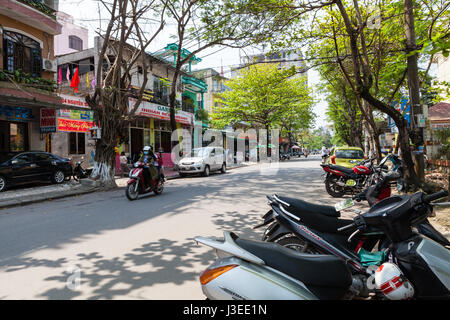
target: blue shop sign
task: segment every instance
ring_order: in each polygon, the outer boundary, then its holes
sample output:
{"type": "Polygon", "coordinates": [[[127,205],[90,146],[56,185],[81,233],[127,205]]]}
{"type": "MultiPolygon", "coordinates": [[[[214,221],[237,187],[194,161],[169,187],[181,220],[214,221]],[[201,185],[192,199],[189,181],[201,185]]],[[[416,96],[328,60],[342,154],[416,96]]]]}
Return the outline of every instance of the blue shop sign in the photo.
{"type": "MultiPolygon", "coordinates": [[[[403,97],[400,101],[395,101],[393,102],[392,107],[396,109],[400,112],[404,114],[404,117],[407,122],[409,128],[410,124],[410,108],[409,101],[407,98],[403,97]]],[[[398,133],[398,130],[395,124],[395,123],[391,117],[388,117],[388,128],[390,128],[392,133],[398,133]]]]}
{"type": "Polygon", "coordinates": [[[29,121],[34,119],[34,117],[32,113],[32,109],[30,108],[16,106],[0,105],[0,118],[3,118],[7,120],[18,121],[29,121]]]}

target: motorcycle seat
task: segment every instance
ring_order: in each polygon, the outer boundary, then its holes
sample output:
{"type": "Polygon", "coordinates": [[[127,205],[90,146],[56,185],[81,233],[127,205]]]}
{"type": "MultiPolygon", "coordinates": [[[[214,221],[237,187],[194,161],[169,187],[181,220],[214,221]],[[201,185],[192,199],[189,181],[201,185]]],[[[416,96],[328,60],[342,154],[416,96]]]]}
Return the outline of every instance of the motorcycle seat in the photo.
{"type": "Polygon", "coordinates": [[[354,174],[353,170],[352,168],[348,168],[343,166],[333,165],[329,165],[329,168],[335,170],[340,171],[347,174],[354,174]]]}
{"type": "Polygon", "coordinates": [[[340,217],[340,212],[336,211],[335,207],[325,205],[321,205],[308,202],[303,200],[286,197],[280,196],[276,196],[282,201],[289,204],[288,211],[299,217],[304,214],[320,214],[331,217],[340,217]]]}
{"type": "Polygon", "coordinates": [[[258,241],[236,238],[235,241],[240,247],[262,259],[266,265],[284,273],[304,283],[313,294],[320,299],[339,299],[343,297],[352,283],[352,275],[343,259],[330,255],[308,254],[300,253],[282,246],[276,243],[258,241]]]}

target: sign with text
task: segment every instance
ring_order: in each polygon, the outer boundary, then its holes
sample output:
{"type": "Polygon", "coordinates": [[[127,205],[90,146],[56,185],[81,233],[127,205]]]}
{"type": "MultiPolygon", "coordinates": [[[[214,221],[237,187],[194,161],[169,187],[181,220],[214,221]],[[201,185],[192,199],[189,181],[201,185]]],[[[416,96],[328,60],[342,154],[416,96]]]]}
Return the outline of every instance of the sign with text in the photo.
{"type": "Polygon", "coordinates": [[[54,109],[42,108],[40,110],[40,131],[41,133],[45,133],[56,132],[56,110],[54,109]]]}
{"type": "Polygon", "coordinates": [[[58,118],[58,131],[75,132],[85,132],[89,131],[89,129],[93,127],[93,122],[89,121],[71,120],[62,118],[58,118]]]}
{"type": "Polygon", "coordinates": [[[93,111],[81,110],[63,109],[59,109],[61,110],[58,110],[58,117],[61,118],[75,120],[93,121],[93,111]]]}
{"type": "MultiPolygon", "coordinates": [[[[153,118],[165,120],[170,120],[170,108],[168,107],[145,101],[142,101],[139,106],[136,112],[136,115],[140,116],[153,118]]],[[[177,110],[175,117],[176,121],[183,124],[192,125],[194,117],[195,116],[191,113],[179,110],[177,110]]],[[[129,98],[129,106],[130,112],[133,107],[137,99],[129,98]]]]}
{"type": "Polygon", "coordinates": [[[0,104],[0,119],[2,119],[12,121],[30,121],[34,119],[31,108],[17,106],[3,105],[0,104]]]}
{"type": "Polygon", "coordinates": [[[62,99],[62,103],[65,105],[78,107],[85,108],[89,108],[89,106],[86,102],[84,97],[82,97],[74,96],[61,94],[59,95],[62,99]]]}

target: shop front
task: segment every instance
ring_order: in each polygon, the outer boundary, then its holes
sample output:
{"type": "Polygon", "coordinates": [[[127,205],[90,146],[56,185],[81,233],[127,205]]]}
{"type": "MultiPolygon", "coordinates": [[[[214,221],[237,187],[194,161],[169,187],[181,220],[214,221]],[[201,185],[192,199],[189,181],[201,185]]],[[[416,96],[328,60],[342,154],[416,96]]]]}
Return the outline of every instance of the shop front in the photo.
{"type": "Polygon", "coordinates": [[[29,107],[17,104],[4,104],[0,103],[0,162],[9,153],[14,153],[32,150],[41,150],[43,145],[39,140],[39,132],[34,129],[39,125],[38,120],[39,108],[35,107],[29,107]]]}
{"type": "MultiPolygon", "coordinates": [[[[129,144],[124,146],[120,149],[125,151],[134,162],[137,158],[145,145],[152,145],[155,151],[161,153],[163,160],[165,166],[169,168],[174,166],[171,157],[172,146],[171,137],[172,133],[170,123],[170,108],[165,106],[145,101],[142,101],[136,113],[138,119],[130,125],[130,131],[129,144]]],[[[175,118],[179,129],[185,129],[191,134],[194,115],[186,111],[177,110],[175,118]]],[[[130,105],[134,105],[135,99],[130,99],[130,105]]]]}
{"type": "Polygon", "coordinates": [[[94,141],[88,139],[88,135],[89,129],[93,127],[93,112],[90,110],[82,97],[61,95],[63,105],[61,109],[48,109],[50,108],[41,109],[40,118],[40,128],[41,134],[45,136],[46,147],[48,151],[62,157],[71,158],[75,161],[79,161],[84,157],[85,160],[83,164],[85,167],[93,164],[95,145],[94,141]]]}

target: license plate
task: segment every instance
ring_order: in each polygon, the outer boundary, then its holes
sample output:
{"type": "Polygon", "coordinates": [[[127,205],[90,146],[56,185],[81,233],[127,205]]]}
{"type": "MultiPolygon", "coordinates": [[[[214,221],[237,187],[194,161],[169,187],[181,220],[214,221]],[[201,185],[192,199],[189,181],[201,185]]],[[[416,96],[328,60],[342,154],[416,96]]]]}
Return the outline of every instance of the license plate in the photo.
{"type": "Polygon", "coordinates": [[[336,211],[340,211],[347,208],[351,207],[356,204],[352,201],[354,200],[350,198],[345,200],[344,200],[335,204],[335,207],[336,211]]]}

